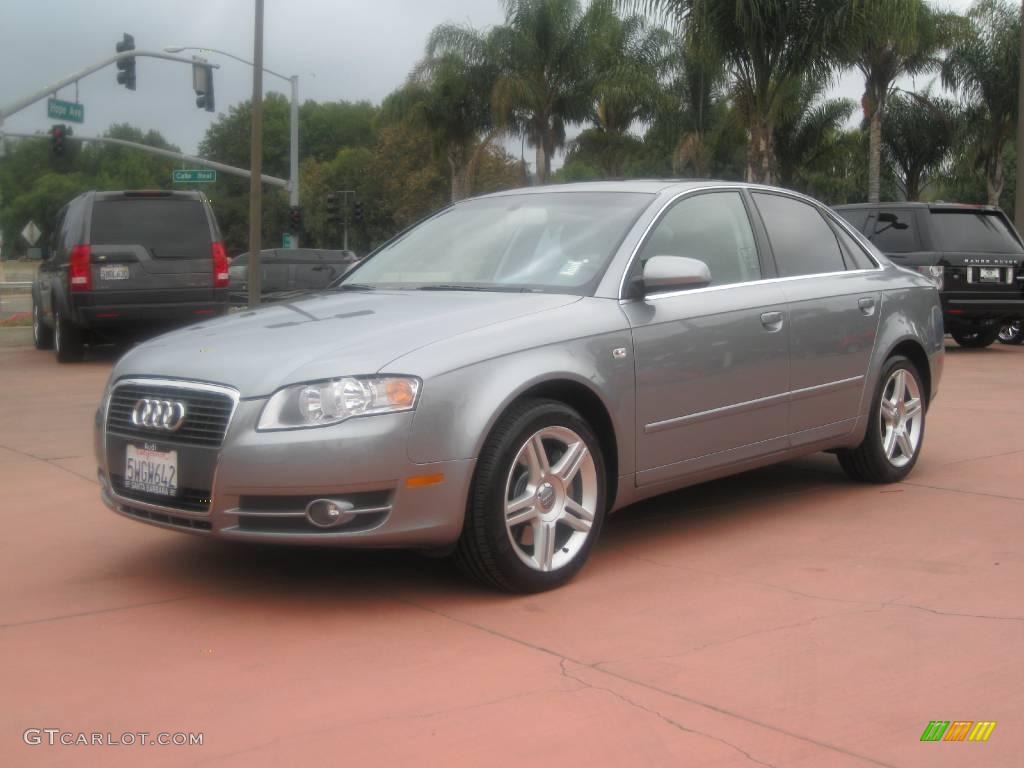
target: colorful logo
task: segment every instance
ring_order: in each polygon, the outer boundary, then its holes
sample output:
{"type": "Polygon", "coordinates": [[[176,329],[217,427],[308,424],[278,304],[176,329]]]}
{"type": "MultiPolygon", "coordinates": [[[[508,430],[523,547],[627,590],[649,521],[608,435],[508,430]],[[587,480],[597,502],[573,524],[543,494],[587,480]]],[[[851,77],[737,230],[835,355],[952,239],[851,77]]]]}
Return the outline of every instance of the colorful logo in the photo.
{"type": "Polygon", "coordinates": [[[996,721],[930,721],[919,741],[987,741],[996,726],[996,721]]]}

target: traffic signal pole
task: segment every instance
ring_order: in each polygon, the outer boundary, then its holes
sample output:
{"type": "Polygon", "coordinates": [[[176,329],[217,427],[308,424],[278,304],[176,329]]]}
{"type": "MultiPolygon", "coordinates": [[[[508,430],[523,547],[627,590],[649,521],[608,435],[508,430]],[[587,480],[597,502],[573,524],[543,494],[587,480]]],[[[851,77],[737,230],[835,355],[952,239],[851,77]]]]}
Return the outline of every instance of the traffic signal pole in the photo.
{"type": "Polygon", "coordinates": [[[249,261],[247,269],[248,297],[249,308],[259,306],[261,298],[261,244],[262,206],[262,186],[258,178],[262,168],[262,118],[263,96],[262,80],[264,0],[255,0],[255,16],[251,121],[250,163],[253,174],[250,180],[249,209],[249,261]]]}
{"type": "MultiPolygon", "coordinates": [[[[49,96],[61,89],[91,74],[119,61],[136,57],[148,57],[186,63],[191,66],[194,62],[191,58],[186,58],[156,51],[132,50],[116,54],[86,68],[62,80],[48,86],[32,94],[0,108],[0,129],[4,119],[49,96]]],[[[220,68],[215,64],[207,64],[211,67],[220,68]]]]}
{"type": "MultiPolygon", "coordinates": [[[[249,179],[252,175],[249,170],[236,167],[183,153],[125,140],[109,137],[90,137],[67,134],[63,137],[67,141],[92,142],[96,143],[123,146],[156,155],[203,166],[211,168],[227,174],[249,179]]],[[[0,140],[7,137],[25,139],[49,139],[50,134],[34,134],[7,132],[0,131],[0,140]]],[[[266,184],[282,188],[287,188],[289,184],[288,180],[277,177],[261,174],[260,179],[266,184]]]]}

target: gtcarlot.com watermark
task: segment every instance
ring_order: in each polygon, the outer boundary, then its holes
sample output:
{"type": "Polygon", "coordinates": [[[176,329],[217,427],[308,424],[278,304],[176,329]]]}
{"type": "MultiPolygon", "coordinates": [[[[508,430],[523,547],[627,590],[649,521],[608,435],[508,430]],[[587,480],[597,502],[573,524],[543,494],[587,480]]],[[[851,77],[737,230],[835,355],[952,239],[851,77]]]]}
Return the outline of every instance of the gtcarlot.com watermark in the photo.
{"type": "Polygon", "coordinates": [[[27,745],[75,746],[203,746],[204,733],[188,732],[151,732],[141,731],[116,734],[111,732],[86,732],[68,731],[58,728],[27,728],[23,734],[23,740],[27,745]]]}

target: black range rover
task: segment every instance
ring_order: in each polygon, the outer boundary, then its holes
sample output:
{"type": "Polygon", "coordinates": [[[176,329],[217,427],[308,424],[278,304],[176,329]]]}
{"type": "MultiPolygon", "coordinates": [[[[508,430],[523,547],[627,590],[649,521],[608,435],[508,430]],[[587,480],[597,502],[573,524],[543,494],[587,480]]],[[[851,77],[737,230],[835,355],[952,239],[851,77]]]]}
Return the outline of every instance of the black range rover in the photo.
{"type": "Polygon", "coordinates": [[[835,210],[866,236],[896,264],[923,272],[939,285],[946,329],[962,347],[987,347],[999,337],[1000,329],[1024,318],[1024,244],[1006,215],[997,207],[938,203],[882,203],[837,206],[835,210]]]}

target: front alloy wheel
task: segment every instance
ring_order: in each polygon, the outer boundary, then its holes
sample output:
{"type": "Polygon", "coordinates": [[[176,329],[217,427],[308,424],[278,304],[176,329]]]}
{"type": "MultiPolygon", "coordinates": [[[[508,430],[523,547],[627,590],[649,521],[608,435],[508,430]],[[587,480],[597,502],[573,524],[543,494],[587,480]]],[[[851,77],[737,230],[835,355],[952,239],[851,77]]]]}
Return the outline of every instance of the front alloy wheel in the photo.
{"type": "Polygon", "coordinates": [[[505,525],[515,552],[521,561],[529,567],[542,572],[557,570],[573,560],[586,542],[593,524],[598,491],[594,460],[583,438],[569,428],[554,426],[540,430],[530,437],[520,449],[510,470],[506,484],[505,525]]]}
{"type": "Polygon", "coordinates": [[[537,399],[518,402],[500,419],[488,437],[477,464],[462,534],[456,547],[455,560],[462,570],[475,579],[511,592],[536,592],[563,585],[581,568],[599,534],[605,511],[606,479],[601,447],[589,424],[572,408],[561,402],[537,399]]]}

